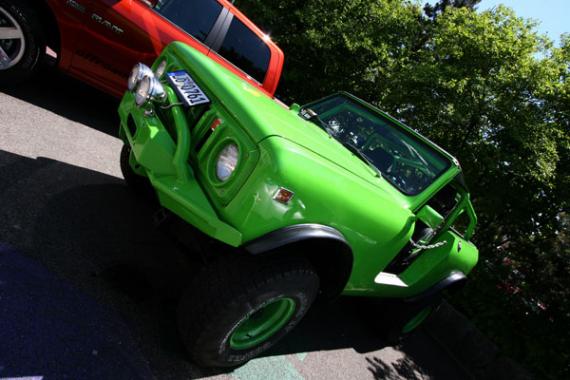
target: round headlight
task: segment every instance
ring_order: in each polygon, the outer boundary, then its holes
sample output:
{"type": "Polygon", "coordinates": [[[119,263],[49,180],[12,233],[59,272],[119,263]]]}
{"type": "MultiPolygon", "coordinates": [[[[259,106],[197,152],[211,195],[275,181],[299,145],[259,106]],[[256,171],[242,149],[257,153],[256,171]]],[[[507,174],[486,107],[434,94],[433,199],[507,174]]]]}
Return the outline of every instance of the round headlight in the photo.
{"type": "Polygon", "coordinates": [[[216,174],[218,179],[222,181],[226,181],[231,175],[234,171],[236,167],[238,162],[239,152],[237,145],[233,143],[230,143],[222,149],[217,159],[216,166],[216,174]]]}
{"type": "Polygon", "coordinates": [[[154,73],[156,78],[161,78],[164,73],[165,73],[167,64],[166,60],[164,60],[160,62],[160,63],[157,67],[154,73]]]}
{"type": "Polygon", "coordinates": [[[166,94],[164,88],[160,82],[154,77],[149,77],[147,76],[142,79],[137,86],[134,93],[135,97],[135,101],[136,105],[140,107],[150,100],[162,102],[166,99],[166,94]]]}
{"type": "Polygon", "coordinates": [[[128,87],[129,91],[133,91],[137,86],[142,79],[146,77],[153,77],[154,75],[153,71],[149,67],[142,63],[139,63],[134,66],[128,79],[128,87]]]}
{"type": "Polygon", "coordinates": [[[136,105],[140,107],[141,106],[145,104],[149,99],[151,78],[149,77],[144,77],[138,84],[135,89],[134,93],[135,97],[135,101],[136,105]]]}

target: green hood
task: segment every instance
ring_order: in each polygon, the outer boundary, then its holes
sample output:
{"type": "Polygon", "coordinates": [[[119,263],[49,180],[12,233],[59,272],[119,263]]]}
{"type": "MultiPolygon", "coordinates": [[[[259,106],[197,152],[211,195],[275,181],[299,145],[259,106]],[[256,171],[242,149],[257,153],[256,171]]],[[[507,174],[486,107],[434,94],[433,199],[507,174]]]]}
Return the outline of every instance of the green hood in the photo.
{"type": "Polygon", "coordinates": [[[296,112],[287,109],[261,91],[195,50],[181,43],[173,43],[168,47],[176,58],[180,69],[188,70],[206,94],[210,94],[210,99],[220,102],[223,106],[242,126],[257,143],[271,136],[278,136],[293,142],[333,162],[361,178],[378,186],[386,185],[392,187],[382,179],[378,178],[374,170],[359,158],[354,155],[333,138],[320,128],[298,116],[296,112]]]}

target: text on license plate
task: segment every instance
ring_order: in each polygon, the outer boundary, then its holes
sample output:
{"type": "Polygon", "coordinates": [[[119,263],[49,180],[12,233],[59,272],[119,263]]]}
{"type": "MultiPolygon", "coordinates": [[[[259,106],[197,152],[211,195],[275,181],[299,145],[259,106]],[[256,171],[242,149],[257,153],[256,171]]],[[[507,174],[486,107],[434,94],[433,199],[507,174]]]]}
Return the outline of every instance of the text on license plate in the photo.
{"type": "Polygon", "coordinates": [[[186,71],[167,72],[168,79],[178,93],[179,97],[184,104],[188,106],[194,106],[209,103],[209,99],[186,71]]]}

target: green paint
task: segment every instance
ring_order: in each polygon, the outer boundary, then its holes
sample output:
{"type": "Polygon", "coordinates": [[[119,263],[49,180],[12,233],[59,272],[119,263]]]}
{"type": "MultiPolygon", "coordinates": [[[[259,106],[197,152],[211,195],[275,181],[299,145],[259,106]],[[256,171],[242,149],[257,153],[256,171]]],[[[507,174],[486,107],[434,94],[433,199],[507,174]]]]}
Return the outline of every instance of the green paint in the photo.
{"type": "MultiPolygon", "coordinates": [[[[211,100],[209,108],[183,108],[177,105],[166,111],[152,104],[145,106],[147,111],[155,109],[153,116],[134,106],[132,94],[126,94],[120,105],[121,137],[132,146],[134,158],[156,189],[161,204],[209,236],[233,246],[241,246],[272,231],[295,224],[316,223],[333,227],[340,232],[351,246],[353,257],[352,271],[343,293],[347,295],[361,295],[385,297],[408,297],[422,292],[456,269],[468,274],[477,262],[478,250],[469,240],[475,228],[476,219],[467,190],[459,189],[459,205],[441,221],[425,207],[422,216],[431,224],[439,224],[438,233],[432,242],[446,240],[447,244],[439,248],[426,251],[400,275],[407,287],[377,284],[373,280],[397,255],[413,235],[419,212],[440,189],[454,181],[462,171],[453,157],[421,135],[367,103],[348,94],[343,94],[394,128],[418,141],[410,150],[424,149],[444,158],[450,166],[416,195],[406,195],[385,179],[378,176],[371,167],[316,125],[298,116],[298,108],[286,109],[229,71],[185,45],[175,42],[166,47],[158,61],[167,60],[167,71],[187,70],[211,100]],[[239,146],[239,160],[235,171],[228,181],[223,183],[216,179],[214,172],[218,153],[230,142],[239,146]],[[463,237],[449,228],[463,212],[469,217],[470,223],[463,237]],[[273,197],[280,186],[296,193],[287,206],[276,202],[273,197]],[[132,136],[126,127],[131,116],[138,131],[132,136]],[[217,118],[222,121],[212,133],[209,128],[217,118]]],[[[175,103],[174,92],[166,85],[170,103],[175,103]]],[[[380,138],[371,145],[390,143],[380,138]]]]}
{"type": "Polygon", "coordinates": [[[429,205],[425,205],[425,206],[421,208],[417,215],[418,219],[425,223],[428,226],[435,229],[443,222],[444,218],[435,210],[429,205]]]}
{"type": "Polygon", "coordinates": [[[262,307],[244,319],[230,337],[230,348],[237,350],[242,350],[251,348],[264,342],[271,337],[277,332],[290,320],[296,309],[296,302],[292,299],[287,297],[275,300],[262,307]]]}

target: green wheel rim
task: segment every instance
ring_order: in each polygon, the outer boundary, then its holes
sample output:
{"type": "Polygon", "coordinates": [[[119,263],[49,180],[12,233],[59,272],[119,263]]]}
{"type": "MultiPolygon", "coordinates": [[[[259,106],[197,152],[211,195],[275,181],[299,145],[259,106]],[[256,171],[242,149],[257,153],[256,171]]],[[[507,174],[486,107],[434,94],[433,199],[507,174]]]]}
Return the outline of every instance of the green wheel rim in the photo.
{"type": "Polygon", "coordinates": [[[285,297],[270,302],[262,306],[251,314],[247,316],[239,323],[237,327],[232,333],[229,340],[229,344],[232,349],[239,350],[249,349],[266,341],[287,324],[293,315],[296,309],[296,303],[292,298],[285,297]]]}
{"type": "Polygon", "coordinates": [[[426,318],[430,315],[432,311],[432,308],[433,307],[429,306],[423,309],[406,323],[402,330],[403,333],[408,333],[414,330],[425,321],[426,318]]]}

